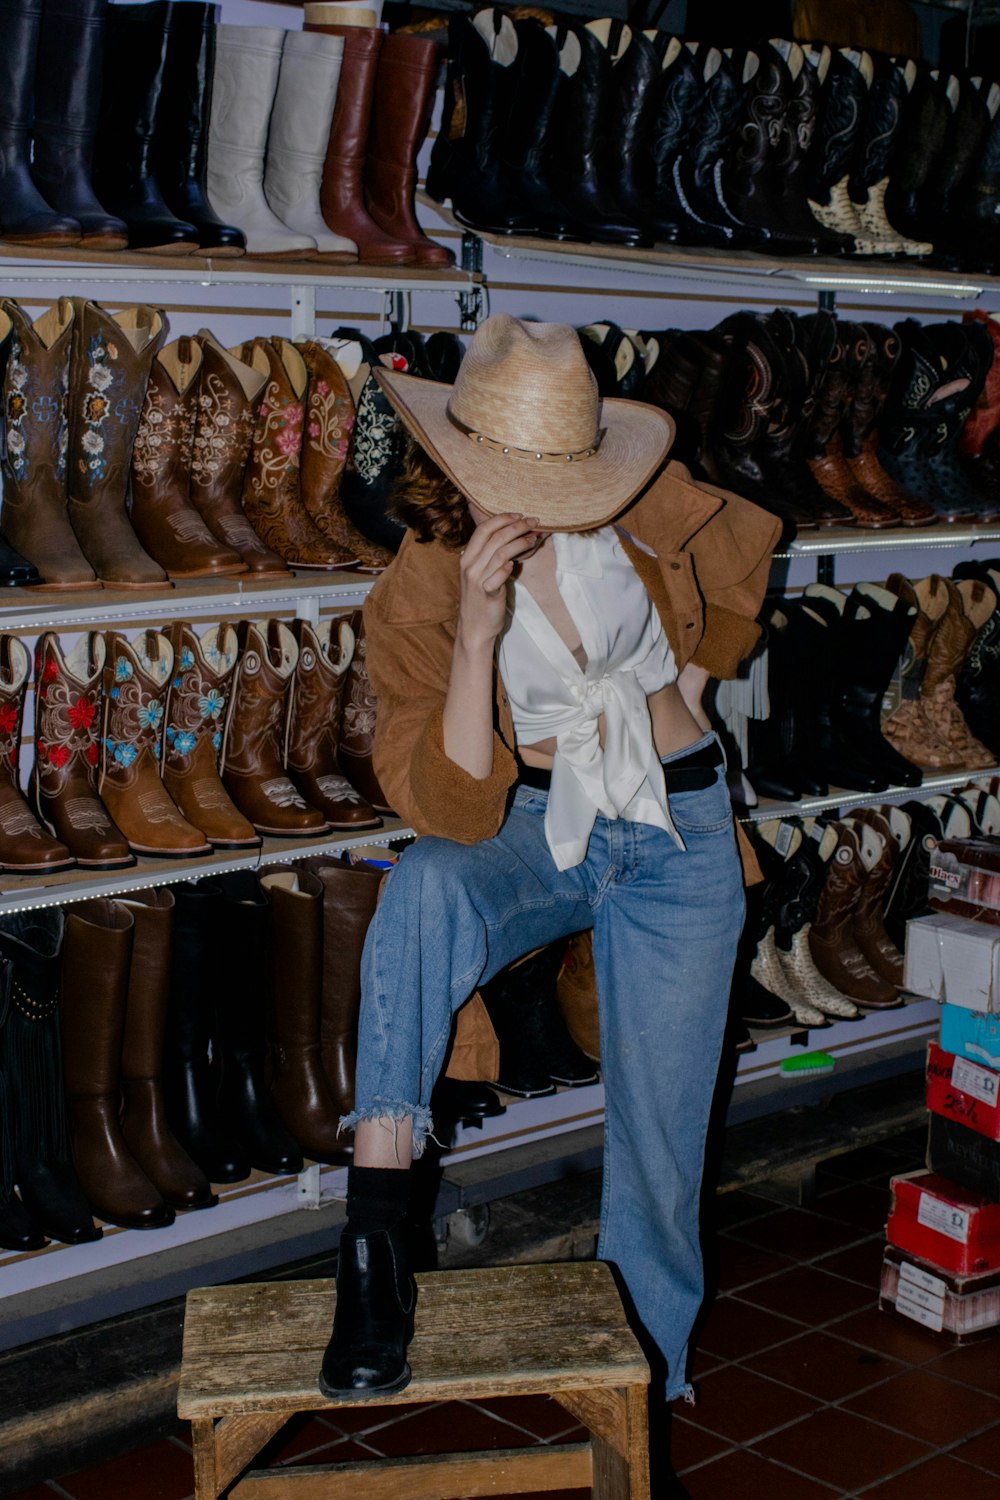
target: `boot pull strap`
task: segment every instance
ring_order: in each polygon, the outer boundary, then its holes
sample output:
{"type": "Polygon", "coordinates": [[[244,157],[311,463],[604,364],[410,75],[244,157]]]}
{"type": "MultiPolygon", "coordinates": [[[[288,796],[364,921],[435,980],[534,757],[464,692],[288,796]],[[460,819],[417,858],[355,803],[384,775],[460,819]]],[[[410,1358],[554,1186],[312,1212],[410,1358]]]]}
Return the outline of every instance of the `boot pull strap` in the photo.
{"type": "MultiPolygon", "coordinates": [[[[98,656],[97,643],[100,637],[98,632],[90,632],[87,636],[87,646],[88,678],[93,676],[97,669],[98,661],[98,656]]],[[[105,649],[105,659],[108,653],[105,649]]]]}
{"type": "Polygon", "coordinates": [[[268,656],[272,665],[280,667],[282,660],[282,649],[280,631],[280,621],[274,618],[268,620],[267,639],[268,656]]]}
{"type": "Polygon", "coordinates": [[[0,680],[5,686],[13,683],[14,676],[11,644],[12,636],[8,633],[4,633],[0,638],[0,680]]]}
{"type": "Polygon", "coordinates": [[[160,655],[160,639],[159,632],[154,629],[148,629],[144,632],[145,638],[145,654],[150,662],[155,663],[159,661],[160,655]]]}

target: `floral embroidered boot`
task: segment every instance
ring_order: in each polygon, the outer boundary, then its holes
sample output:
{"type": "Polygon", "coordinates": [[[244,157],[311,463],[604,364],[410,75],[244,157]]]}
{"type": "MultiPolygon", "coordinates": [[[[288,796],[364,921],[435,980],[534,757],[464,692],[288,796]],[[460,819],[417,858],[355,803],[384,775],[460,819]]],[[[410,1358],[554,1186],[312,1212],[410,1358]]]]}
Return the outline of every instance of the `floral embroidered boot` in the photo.
{"type": "Polygon", "coordinates": [[[3,462],[3,506],[0,521],[4,538],[34,563],[46,587],[73,590],[97,587],[96,577],[68,520],[66,494],[67,426],[67,396],[74,313],[73,302],[63,297],[32,323],[16,302],[7,300],[1,305],[12,323],[12,342],[3,384],[3,405],[6,427],[6,450],[3,462]]]}
{"type": "Polygon", "coordinates": [[[128,520],[125,509],[132,451],[152,362],[167,333],[164,315],[148,306],[137,306],[110,315],[95,303],[73,298],[75,310],[70,368],[69,437],[67,480],[69,519],[85,556],[102,582],[120,589],[169,587],[164,570],[143,550],[128,520]]]}
{"type": "Polygon", "coordinates": [[[225,577],[245,573],[247,567],[237,551],[218,542],[190,501],[191,469],[203,355],[199,343],[185,336],[162,350],[153,360],[132,456],[129,516],[140,542],[171,578],[225,577]]]}
{"type": "Polygon", "coordinates": [[[298,346],[310,376],[301,461],[301,497],[305,508],[326,539],[353,559],[353,567],[362,572],[380,572],[392,561],[393,553],[364,537],[347,515],[340,500],[341,483],[356,416],[355,404],[348,376],[361,370],[363,358],[362,346],[353,340],[338,339],[327,341],[308,341],[298,346]]]}
{"type": "Polygon", "coordinates": [[[355,610],[349,617],[349,624],[355,636],[355,647],[348,671],[344,694],[341,728],[338,750],[338,763],[342,772],[356,789],[378,813],[392,813],[375,774],[372,758],[377,707],[377,699],[367,671],[367,640],[364,633],[362,610],[355,610]]]}
{"type": "Polygon", "coordinates": [[[289,696],[299,650],[289,628],[274,618],[264,625],[244,619],[237,630],[240,649],[222,751],[222,779],[234,803],[259,833],[286,836],[315,837],[329,831],[325,816],[306,802],[285,771],[283,755],[289,696]]]}
{"type": "Polygon", "coordinates": [[[21,729],[25,696],[31,661],[29,652],[17,636],[5,634],[0,636],[0,869],[14,873],[49,872],[71,867],[74,862],[68,848],[45,831],[32,812],[19,786],[18,775],[21,729]]]}
{"type": "Polygon", "coordinates": [[[355,635],[346,617],[322,619],[315,628],[299,618],[291,625],[299,650],[290,698],[286,757],[288,769],[307,802],[323,812],[331,828],[349,830],[381,827],[382,820],[339,770],[336,753],[346,675],[355,647],[355,635]]]}
{"type": "Polygon", "coordinates": [[[108,632],[104,680],[104,706],[99,794],[136,854],[182,857],[211,852],[203,834],[183,817],[160,781],[159,768],[165,702],[173,670],[173,650],[165,635],[148,629],[134,646],[118,632],[108,632]]]}
{"type": "Polygon", "coordinates": [[[128,844],[96,794],[100,745],[102,681],[106,655],[105,639],[95,632],[82,636],[70,654],[64,657],[57,634],[47,631],[37,643],[35,661],[35,758],[29,789],[31,805],[51,833],[67,846],[81,868],[112,869],[134,864],[128,844]]]}
{"type": "Polygon", "coordinates": [[[218,848],[258,847],[261,841],[252,826],[235,808],[222,783],[218,769],[224,721],[237,658],[236,629],[225,623],[212,627],[200,639],[189,625],[177,621],[166,632],[174,653],[174,669],[166,702],[162,773],[163,784],[186,818],[218,848]]]}
{"type": "Polygon", "coordinates": [[[269,377],[257,419],[252,448],[243,486],[243,507],[248,520],[262,540],[292,566],[327,571],[352,565],[355,559],[327,541],[305,509],[300,496],[300,467],[305,403],[309,378],[302,356],[292,343],[281,338],[270,341],[259,339],[244,347],[243,358],[248,361],[260,350],[268,361],[269,377]]]}
{"type": "Polygon", "coordinates": [[[263,544],[243,512],[241,499],[244,477],[253,439],[257,413],[270,367],[263,353],[255,351],[249,364],[236,357],[241,350],[226,351],[208,330],[201,330],[196,338],[203,355],[191,466],[190,499],[216,539],[239,553],[251,578],[288,577],[290,571],[277,554],[263,544]]]}

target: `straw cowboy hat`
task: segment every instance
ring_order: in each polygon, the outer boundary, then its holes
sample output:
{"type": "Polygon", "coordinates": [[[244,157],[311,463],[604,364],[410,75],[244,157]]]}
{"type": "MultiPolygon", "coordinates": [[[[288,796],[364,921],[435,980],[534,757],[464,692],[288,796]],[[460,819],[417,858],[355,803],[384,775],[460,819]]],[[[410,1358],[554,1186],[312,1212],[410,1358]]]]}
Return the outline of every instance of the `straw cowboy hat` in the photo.
{"type": "Polygon", "coordinates": [[[599,526],[621,511],[645,486],[665,458],[675,434],[674,421],[660,409],[627,400],[601,399],[575,330],[565,325],[523,322],[504,313],[487,319],[473,337],[453,387],[382,368],[375,375],[410,432],[463,493],[489,514],[513,511],[536,518],[545,530],[581,530],[599,526]]]}

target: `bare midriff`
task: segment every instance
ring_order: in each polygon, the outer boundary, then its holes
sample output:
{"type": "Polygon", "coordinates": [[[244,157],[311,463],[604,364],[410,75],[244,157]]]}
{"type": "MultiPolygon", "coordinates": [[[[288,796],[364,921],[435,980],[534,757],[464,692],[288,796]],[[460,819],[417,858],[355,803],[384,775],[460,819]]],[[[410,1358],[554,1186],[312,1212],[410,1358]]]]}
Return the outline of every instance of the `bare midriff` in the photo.
{"type": "MultiPolygon", "coordinates": [[[[703,738],[705,731],[694,718],[676,684],[668,684],[647,697],[656,751],[660,757],[678,753],[703,738]]],[[[525,765],[545,770],[551,769],[556,749],[556,739],[550,738],[531,745],[519,745],[518,752],[525,765]]],[[[600,744],[604,744],[605,722],[603,714],[598,722],[600,744]]]]}

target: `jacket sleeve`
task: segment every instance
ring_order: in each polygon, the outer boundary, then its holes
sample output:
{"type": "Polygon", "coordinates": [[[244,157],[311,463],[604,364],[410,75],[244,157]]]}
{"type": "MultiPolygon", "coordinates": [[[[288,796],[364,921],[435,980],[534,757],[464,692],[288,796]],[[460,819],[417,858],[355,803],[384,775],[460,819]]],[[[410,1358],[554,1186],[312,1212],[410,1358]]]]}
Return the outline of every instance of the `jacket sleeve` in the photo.
{"type": "Polygon", "coordinates": [[[494,730],[493,763],[489,776],[481,781],[448,758],[443,745],[443,713],[454,643],[451,630],[442,622],[397,624],[387,619],[376,597],[369,597],[363,612],[368,643],[368,667],[378,704],[373,757],[375,771],[390,806],[419,834],[440,836],[468,845],[496,835],[506,812],[507,795],[516,778],[516,763],[511,750],[494,730]]]}
{"type": "Polygon", "coordinates": [[[782,530],[781,521],[762,508],[733,493],[705,484],[700,487],[726,502],[689,543],[698,585],[705,603],[704,633],[692,659],[716,678],[735,678],[742,661],[751,653],[761,634],[756,619],[762,604],[770,572],[772,553],[782,530]]]}

